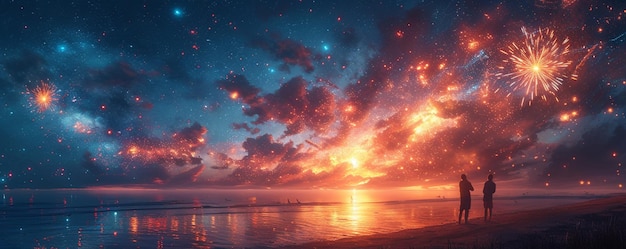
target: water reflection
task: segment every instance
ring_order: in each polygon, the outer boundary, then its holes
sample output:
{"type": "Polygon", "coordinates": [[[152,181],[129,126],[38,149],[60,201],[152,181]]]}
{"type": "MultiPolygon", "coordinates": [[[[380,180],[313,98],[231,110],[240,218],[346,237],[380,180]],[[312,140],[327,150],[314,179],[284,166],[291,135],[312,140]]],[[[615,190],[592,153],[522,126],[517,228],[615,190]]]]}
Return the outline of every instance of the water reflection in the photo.
{"type": "MultiPolygon", "coordinates": [[[[316,240],[333,240],[356,235],[393,232],[403,229],[455,222],[458,209],[457,200],[404,201],[382,201],[370,191],[354,189],[345,191],[321,192],[318,196],[277,192],[230,192],[226,195],[184,196],[177,199],[165,194],[152,195],[148,192],[127,196],[84,193],[42,192],[28,193],[5,192],[0,210],[0,240],[6,248],[126,248],[130,247],[161,248],[267,247],[298,244],[316,240]],[[303,200],[301,203],[288,200],[303,200]]],[[[520,208],[523,200],[516,200],[514,207],[520,208]]],[[[507,209],[506,203],[500,203],[502,211],[507,209]]]]}
{"type": "MultiPolygon", "coordinates": [[[[103,229],[103,236],[110,230],[116,232],[116,240],[123,245],[126,238],[133,244],[144,244],[156,241],[156,247],[160,249],[164,245],[187,245],[192,248],[231,247],[243,247],[257,245],[271,246],[303,243],[307,241],[337,239],[349,236],[395,231],[401,228],[412,228],[427,225],[423,220],[426,215],[432,219],[441,219],[444,211],[432,206],[409,203],[401,203],[371,202],[366,191],[352,190],[345,198],[347,202],[322,205],[315,205],[287,203],[262,206],[241,206],[218,209],[213,208],[169,209],[157,212],[143,211],[121,212],[117,215],[109,213],[94,217],[103,229]]],[[[448,217],[447,222],[453,220],[453,209],[449,209],[445,212],[448,217]]]]}

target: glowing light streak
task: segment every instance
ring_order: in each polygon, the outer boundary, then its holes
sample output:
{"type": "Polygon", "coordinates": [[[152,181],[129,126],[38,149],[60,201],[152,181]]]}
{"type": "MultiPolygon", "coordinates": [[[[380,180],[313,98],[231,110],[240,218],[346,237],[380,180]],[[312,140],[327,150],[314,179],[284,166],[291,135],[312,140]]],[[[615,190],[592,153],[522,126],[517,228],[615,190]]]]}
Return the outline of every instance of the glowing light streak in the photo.
{"type": "Polygon", "coordinates": [[[437,108],[429,104],[430,105],[425,106],[423,110],[410,115],[406,123],[406,127],[413,127],[413,133],[409,139],[414,142],[420,140],[419,138],[427,132],[433,135],[439,130],[448,127],[455,127],[457,123],[455,119],[445,119],[438,116],[438,112],[437,108]]]}
{"type": "Polygon", "coordinates": [[[525,27],[521,28],[524,35],[524,40],[520,43],[514,42],[505,49],[499,51],[508,57],[503,61],[506,65],[498,67],[502,72],[495,74],[498,78],[506,80],[509,87],[511,87],[513,92],[521,91],[523,94],[521,105],[523,106],[527,100],[529,106],[535,97],[540,97],[547,101],[547,95],[553,95],[557,101],[556,94],[565,79],[569,77],[575,79],[575,76],[566,76],[565,69],[570,66],[571,62],[562,58],[569,53],[569,39],[565,38],[561,42],[551,29],[540,29],[533,33],[527,32],[525,27]]]}

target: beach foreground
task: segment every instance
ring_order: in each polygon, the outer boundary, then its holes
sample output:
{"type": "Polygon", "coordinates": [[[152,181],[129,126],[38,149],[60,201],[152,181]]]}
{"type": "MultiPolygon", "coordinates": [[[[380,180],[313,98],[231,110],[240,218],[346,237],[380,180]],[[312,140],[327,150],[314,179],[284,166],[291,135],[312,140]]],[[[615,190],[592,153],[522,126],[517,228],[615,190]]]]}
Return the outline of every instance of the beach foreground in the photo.
{"type": "Polygon", "coordinates": [[[491,222],[483,222],[482,208],[473,208],[470,217],[470,224],[458,224],[454,223],[415,229],[410,229],[392,233],[353,237],[331,241],[313,242],[284,248],[565,248],[626,248],[626,195],[618,195],[555,207],[502,214],[493,217],[491,222]]]}

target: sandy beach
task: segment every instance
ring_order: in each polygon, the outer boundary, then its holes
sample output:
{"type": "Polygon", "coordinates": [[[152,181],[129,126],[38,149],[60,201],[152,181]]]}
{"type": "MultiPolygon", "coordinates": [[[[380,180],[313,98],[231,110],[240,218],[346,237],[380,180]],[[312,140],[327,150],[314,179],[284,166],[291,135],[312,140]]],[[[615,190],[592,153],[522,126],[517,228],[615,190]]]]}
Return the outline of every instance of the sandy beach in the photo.
{"type": "Polygon", "coordinates": [[[557,243],[579,243],[572,248],[589,248],[585,243],[592,245],[597,248],[624,248],[624,242],[626,227],[626,195],[622,194],[608,197],[548,208],[494,215],[491,222],[483,222],[482,208],[472,208],[469,224],[457,224],[453,223],[416,229],[412,229],[386,234],[379,234],[353,237],[332,241],[313,242],[284,248],[554,248],[558,248],[565,244],[557,243]],[[613,233],[617,231],[618,235],[607,239],[605,233],[613,233]],[[604,245],[595,246],[594,239],[600,239],[604,245]],[[584,238],[573,238],[580,235],[584,238]],[[571,241],[577,239],[581,241],[571,241]]]}

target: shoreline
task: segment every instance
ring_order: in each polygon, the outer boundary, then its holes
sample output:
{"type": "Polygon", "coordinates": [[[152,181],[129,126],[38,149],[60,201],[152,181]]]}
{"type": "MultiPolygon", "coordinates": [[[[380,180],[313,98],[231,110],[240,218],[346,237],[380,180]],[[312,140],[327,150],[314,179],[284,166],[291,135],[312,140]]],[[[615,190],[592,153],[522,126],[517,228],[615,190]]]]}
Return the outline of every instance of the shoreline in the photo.
{"type": "Polygon", "coordinates": [[[606,220],[623,224],[626,219],[626,194],[618,194],[610,196],[569,204],[545,208],[513,212],[494,215],[491,222],[483,222],[482,207],[480,217],[475,216],[469,220],[469,224],[446,223],[446,224],[414,229],[409,229],[391,233],[350,237],[332,241],[318,241],[294,245],[283,246],[278,248],[417,248],[493,248],[493,244],[498,244],[505,248],[509,246],[524,243],[524,240],[533,235],[546,236],[553,238],[567,236],[573,230],[578,229],[586,223],[601,223],[606,220]]]}

